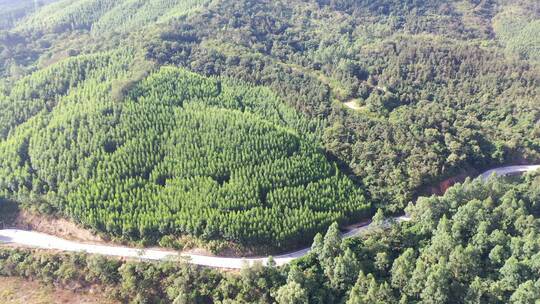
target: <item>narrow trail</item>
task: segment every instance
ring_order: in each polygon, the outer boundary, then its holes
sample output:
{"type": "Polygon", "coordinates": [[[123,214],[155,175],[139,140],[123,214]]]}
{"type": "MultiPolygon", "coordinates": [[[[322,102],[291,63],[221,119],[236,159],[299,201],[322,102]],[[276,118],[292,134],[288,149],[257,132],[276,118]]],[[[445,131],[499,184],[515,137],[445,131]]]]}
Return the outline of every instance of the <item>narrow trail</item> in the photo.
{"type": "MultiPolygon", "coordinates": [[[[222,257],[216,256],[209,256],[187,253],[179,253],[175,251],[156,249],[151,248],[147,249],[142,249],[127,247],[90,244],[66,240],[46,234],[37,232],[14,229],[5,229],[0,231],[0,243],[4,243],[18,245],[35,248],[56,250],[74,252],[85,252],[93,254],[98,254],[148,260],[162,260],[185,259],[190,263],[209,267],[237,269],[241,268],[246,264],[251,265],[256,262],[267,263],[269,257],[249,258],[222,257]]],[[[484,181],[493,174],[500,176],[504,175],[521,173],[540,169],[540,165],[523,165],[521,166],[509,166],[492,169],[482,173],[479,177],[484,181]]],[[[309,252],[310,248],[308,247],[300,250],[280,255],[274,256],[274,261],[278,266],[286,264],[295,259],[304,256],[309,252]]],[[[364,225],[353,229],[341,235],[346,238],[362,234],[374,227],[369,222],[364,225]]],[[[411,219],[406,215],[387,219],[383,225],[389,225],[395,221],[407,221],[411,219]]]]}

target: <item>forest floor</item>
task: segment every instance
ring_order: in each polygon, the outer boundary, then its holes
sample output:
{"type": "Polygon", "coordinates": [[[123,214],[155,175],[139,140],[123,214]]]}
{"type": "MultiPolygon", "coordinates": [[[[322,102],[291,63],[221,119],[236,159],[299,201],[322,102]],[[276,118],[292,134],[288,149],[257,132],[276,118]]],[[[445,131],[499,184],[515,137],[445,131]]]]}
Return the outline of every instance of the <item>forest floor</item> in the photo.
{"type": "Polygon", "coordinates": [[[0,299],[3,304],[24,304],[28,303],[37,304],[61,303],[80,304],[91,304],[95,303],[104,304],[111,304],[116,302],[105,298],[90,290],[82,292],[63,289],[33,281],[11,277],[0,277],[0,299]]]}

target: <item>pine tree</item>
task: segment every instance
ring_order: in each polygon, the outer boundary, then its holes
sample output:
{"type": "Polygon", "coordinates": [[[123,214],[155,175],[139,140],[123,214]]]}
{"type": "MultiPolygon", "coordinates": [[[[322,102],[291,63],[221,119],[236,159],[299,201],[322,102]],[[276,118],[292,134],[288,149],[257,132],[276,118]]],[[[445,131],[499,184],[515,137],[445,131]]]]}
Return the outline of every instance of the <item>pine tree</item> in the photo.
{"type": "Polygon", "coordinates": [[[310,253],[314,254],[315,256],[320,257],[322,253],[323,247],[324,246],[323,237],[321,233],[317,233],[314,238],[311,248],[310,253]]]}
{"type": "Polygon", "coordinates": [[[359,265],[351,249],[348,247],[343,255],[336,258],[335,261],[335,265],[332,269],[329,279],[330,279],[330,285],[336,290],[343,292],[349,289],[356,281],[356,277],[360,269],[359,265]]]}
{"type": "Polygon", "coordinates": [[[279,288],[276,293],[275,297],[277,304],[304,304],[308,303],[308,297],[306,292],[298,282],[291,281],[279,288]]]}
{"type": "Polygon", "coordinates": [[[406,287],[410,281],[414,270],[415,266],[416,259],[414,249],[408,247],[398,258],[394,260],[391,271],[391,286],[404,292],[407,288],[406,287]]]}

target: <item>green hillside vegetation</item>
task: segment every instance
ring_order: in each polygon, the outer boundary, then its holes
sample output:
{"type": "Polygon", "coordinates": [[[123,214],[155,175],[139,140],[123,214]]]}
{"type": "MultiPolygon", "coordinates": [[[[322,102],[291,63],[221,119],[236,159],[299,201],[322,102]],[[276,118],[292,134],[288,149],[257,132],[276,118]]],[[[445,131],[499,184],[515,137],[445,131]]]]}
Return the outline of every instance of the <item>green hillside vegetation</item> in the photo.
{"type": "Polygon", "coordinates": [[[540,60],[540,39],[537,34],[540,30],[540,20],[538,20],[538,12],[533,3],[523,8],[507,7],[494,17],[493,27],[497,36],[507,49],[509,53],[519,56],[519,57],[537,61],[540,60]]]}
{"type": "Polygon", "coordinates": [[[30,31],[34,30],[41,31],[52,31],[58,33],[74,30],[92,30],[97,33],[134,31],[143,27],[187,15],[192,12],[206,5],[209,0],[191,0],[187,1],[173,0],[154,0],[150,1],[140,0],[85,0],[79,1],[63,0],[47,6],[38,12],[21,21],[17,26],[18,30],[30,31]]]}
{"type": "Polygon", "coordinates": [[[203,7],[211,1],[207,0],[164,0],[156,1],[130,0],[128,1],[122,1],[111,10],[106,13],[96,22],[92,26],[93,31],[104,33],[112,31],[119,32],[127,32],[156,23],[164,23],[174,18],[186,16],[195,12],[203,7]]]}
{"type": "Polygon", "coordinates": [[[124,67],[129,64],[130,51],[75,58],[35,73],[17,83],[3,102],[10,111],[3,112],[6,127],[1,145],[3,176],[0,182],[5,194],[53,198],[53,207],[84,225],[124,239],[155,242],[165,235],[192,235],[208,239],[222,239],[244,244],[273,244],[277,248],[300,244],[335,220],[344,223],[370,214],[370,206],[361,190],[325,158],[312,139],[300,137],[290,126],[304,131],[310,129],[310,124],[281,105],[276,97],[259,89],[220,80],[206,78],[175,68],[163,68],[140,82],[124,84],[125,99],[113,100],[108,92],[127,71],[124,67]],[[53,74],[64,77],[49,77],[53,74]]]}
{"type": "Polygon", "coordinates": [[[0,0],[0,211],[7,200],[19,203],[21,207],[61,216],[114,239],[166,246],[182,245],[183,237],[212,249],[235,243],[253,251],[290,250],[314,239],[311,253],[282,268],[257,266],[237,272],[222,272],[175,261],[161,263],[129,262],[81,254],[70,255],[1,247],[0,275],[25,277],[68,288],[94,288],[122,302],[147,303],[528,303],[535,303],[540,298],[539,173],[485,182],[468,180],[451,188],[442,197],[420,197],[414,207],[411,202],[433,184],[457,175],[471,175],[489,167],[540,162],[539,10],[536,1],[416,0],[301,0],[279,1],[245,0],[66,0],[38,2],[0,0]],[[407,210],[413,219],[388,228],[378,227],[362,237],[340,240],[339,227],[368,219],[378,209],[373,222],[407,210]]]}
{"type": "Polygon", "coordinates": [[[112,9],[118,1],[102,0],[84,0],[80,1],[66,0],[62,0],[47,6],[36,13],[29,16],[24,20],[18,24],[17,28],[30,31],[37,30],[50,30],[54,32],[59,33],[69,30],[86,29],[90,29],[95,22],[108,11],[112,9]]]}
{"type": "MultiPolygon", "coordinates": [[[[4,139],[18,126],[41,112],[48,112],[55,108],[59,101],[68,94],[70,90],[78,87],[83,88],[87,83],[101,80],[103,88],[106,81],[110,82],[123,74],[127,74],[126,66],[130,64],[131,58],[124,52],[116,52],[116,53],[79,56],[62,62],[49,68],[40,70],[14,83],[0,100],[3,110],[0,114],[1,127],[0,132],[0,138],[4,139]]],[[[90,96],[88,91],[85,98],[98,101],[100,96],[90,96]]],[[[105,91],[101,96],[109,94],[105,91]]]]}
{"type": "MultiPolygon", "coordinates": [[[[299,111],[311,117],[325,117],[327,122],[323,140],[326,148],[363,182],[380,205],[391,210],[402,209],[424,184],[474,168],[482,168],[509,162],[539,159],[539,149],[537,115],[539,90],[538,81],[539,67],[532,62],[506,56],[506,50],[497,46],[492,39],[491,21],[499,10],[498,6],[490,2],[483,2],[465,15],[461,2],[411,2],[412,9],[402,2],[378,1],[286,2],[224,1],[208,9],[209,13],[172,23],[168,28],[158,30],[147,44],[148,57],[160,64],[177,64],[207,75],[225,75],[270,87],[299,111]],[[362,111],[347,110],[335,102],[357,100],[362,111]]],[[[517,9],[526,6],[519,1],[508,5],[517,9]]],[[[530,39],[531,51],[539,44],[530,39]]]]}
{"type": "Polygon", "coordinates": [[[57,0],[0,0],[0,30],[8,29],[13,27],[17,21],[30,14],[36,12],[40,7],[53,2],[57,0]]]}
{"type": "MultiPolygon", "coordinates": [[[[0,145],[3,155],[1,191],[11,197],[43,201],[79,222],[126,239],[143,238],[154,241],[167,234],[189,233],[209,239],[216,238],[245,242],[273,239],[278,247],[297,243],[302,224],[292,218],[305,218],[307,236],[337,220],[342,224],[365,213],[368,204],[392,213],[400,212],[427,186],[455,175],[509,163],[534,162],[540,160],[538,63],[534,59],[537,42],[526,32],[534,29],[538,15],[531,1],[341,1],[221,1],[63,0],[44,7],[20,20],[14,28],[0,33],[0,106],[0,145]],[[204,186],[212,202],[193,198],[192,203],[237,214],[236,205],[244,206],[246,222],[225,234],[224,227],[182,215],[180,209],[160,209],[159,205],[176,205],[179,197],[195,197],[189,190],[168,193],[174,183],[204,186]],[[284,209],[273,208],[277,200],[281,206],[292,206],[291,221],[279,228],[267,228],[284,209]],[[206,77],[202,84],[184,80],[193,76],[169,76],[175,68],[206,77]],[[220,134],[218,129],[199,127],[221,123],[228,134],[220,134]],[[169,83],[158,76],[164,73],[180,83],[169,83]],[[359,110],[346,108],[342,103],[353,101],[359,110]],[[180,153],[171,150],[174,145],[187,145],[180,153]],[[246,145],[234,150],[227,140],[246,145]],[[157,214],[170,217],[158,225],[157,214]],[[302,161],[307,163],[305,172],[298,165],[302,161]]],[[[226,227],[225,214],[206,216],[226,227]]]]}
{"type": "Polygon", "coordinates": [[[0,3],[0,8],[5,7],[6,11],[0,13],[11,16],[11,11],[20,10],[24,11],[17,19],[7,19],[4,27],[0,20],[0,77],[8,76],[3,81],[17,79],[34,71],[68,58],[83,54],[91,54],[102,51],[116,49],[118,45],[132,44],[131,40],[140,39],[136,33],[140,30],[159,24],[163,24],[174,18],[185,17],[201,10],[210,1],[204,0],[185,1],[171,0],[154,1],[138,0],[117,1],[113,0],[86,0],[82,1],[66,0],[48,0],[43,3],[55,2],[40,9],[43,1],[29,1],[0,3]],[[36,9],[32,9],[35,3],[36,9]]]}
{"type": "Polygon", "coordinates": [[[331,228],[324,238],[316,236],[313,255],[290,269],[284,289],[298,283],[311,304],[344,301],[350,304],[361,303],[534,303],[540,296],[540,269],[537,261],[540,256],[540,243],[538,239],[540,211],[538,207],[540,176],[537,172],[515,184],[496,179],[484,184],[480,180],[470,181],[450,188],[443,197],[421,197],[415,206],[408,209],[412,220],[395,225],[391,230],[381,229],[364,238],[347,240],[340,243],[335,230],[331,228]],[[330,292],[326,293],[310,287],[313,281],[312,273],[319,273],[322,277],[314,281],[323,283],[330,292]]]}
{"type": "Polygon", "coordinates": [[[536,174],[512,183],[502,180],[493,180],[486,184],[478,181],[469,181],[451,188],[443,197],[424,197],[411,209],[412,221],[394,225],[391,229],[376,229],[364,238],[340,240],[337,225],[332,225],[325,236],[317,235],[310,254],[288,266],[279,268],[258,266],[243,269],[239,272],[224,272],[194,266],[177,261],[154,263],[120,261],[97,256],[55,254],[6,248],[0,250],[0,275],[26,277],[69,288],[76,282],[78,286],[90,286],[106,290],[105,294],[125,302],[138,303],[344,303],[352,304],[369,303],[535,303],[540,297],[540,271],[539,210],[540,174],[536,174]]]}

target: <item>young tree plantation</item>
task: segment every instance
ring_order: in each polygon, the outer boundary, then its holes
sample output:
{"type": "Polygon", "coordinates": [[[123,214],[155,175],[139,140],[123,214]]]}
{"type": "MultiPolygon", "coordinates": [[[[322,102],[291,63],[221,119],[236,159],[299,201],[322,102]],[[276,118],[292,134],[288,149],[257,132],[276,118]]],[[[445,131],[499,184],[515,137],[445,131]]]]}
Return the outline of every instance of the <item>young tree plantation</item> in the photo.
{"type": "Polygon", "coordinates": [[[491,168],[519,164],[540,165],[540,6],[532,0],[353,0],[50,0],[30,1],[0,0],[0,218],[3,226],[15,220],[6,218],[11,207],[36,215],[64,219],[105,238],[131,246],[177,246],[182,240],[192,247],[237,249],[244,253],[279,254],[312,245],[309,254],[281,267],[256,265],[236,273],[198,267],[183,261],[149,262],[119,260],[107,257],[53,252],[0,245],[0,275],[34,279],[66,288],[94,286],[122,303],[536,303],[540,298],[540,183],[538,172],[483,181],[469,179],[448,189],[444,195],[432,195],[433,191],[491,168]],[[364,235],[341,240],[346,226],[372,220],[374,228],[364,235]],[[389,223],[389,218],[407,213],[408,222],[389,223]]]}

